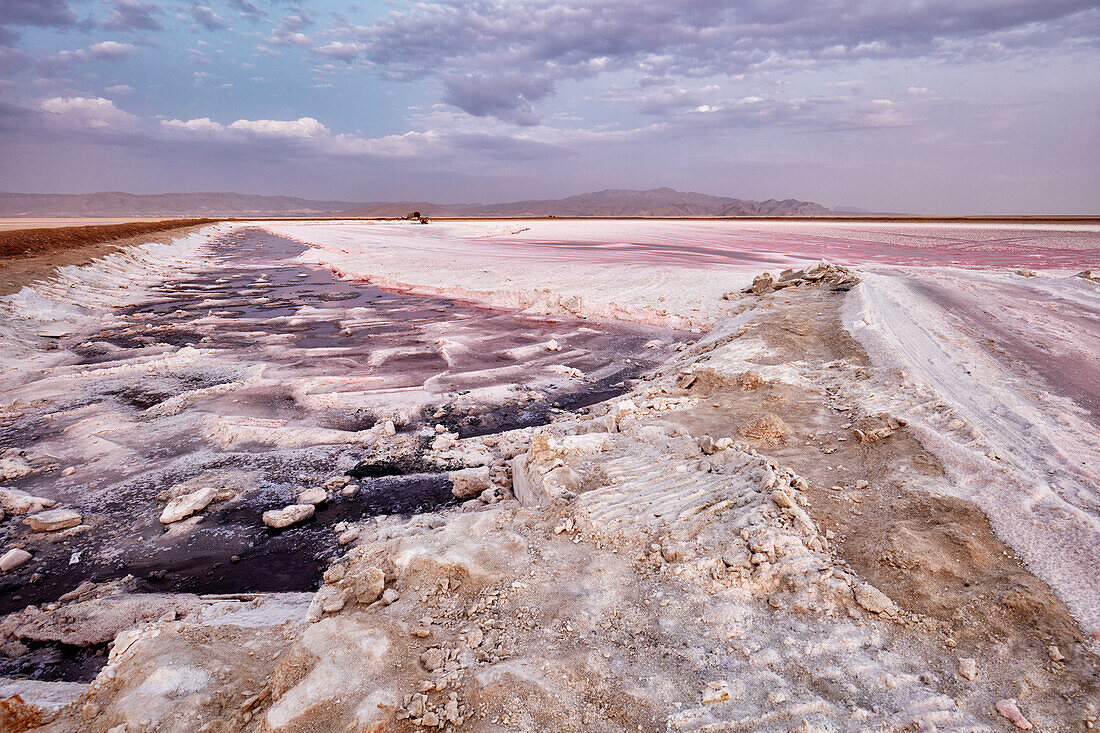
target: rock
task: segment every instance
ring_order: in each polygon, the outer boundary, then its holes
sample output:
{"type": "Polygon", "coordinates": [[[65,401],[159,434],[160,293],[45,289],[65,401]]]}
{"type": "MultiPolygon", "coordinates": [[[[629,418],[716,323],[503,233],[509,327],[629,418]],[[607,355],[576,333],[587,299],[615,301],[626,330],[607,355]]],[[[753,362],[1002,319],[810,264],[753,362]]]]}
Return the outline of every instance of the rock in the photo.
{"type": "Polygon", "coordinates": [[[218,492],[213,488],[207,487],[179,497],[169,502],[160,515],[160,523],[168,524],[180,521],[205,508],[213,501],[218,492]]]}
{"type": "Polygon", "coordinates": [[[381,600],[385,605],[389,605],[399,600],[400,596],[396,590],[392,588],[388,588],[382,593],[381,600]]]}
{"type": "Polygon", "coordinates": [[[8,572],[19,567],[31,559],[32,555],[24,550],[17,548],[11,548],[0,557],[0,571],[8,572]]]}
{"type": "Polygon", "coordinates": [[[896,611],[896,607],[889,597],[877,588],[867,583],[859,583],[854,586],[854,593],[857,603],[868,612],[891,615],[896,611]]]}
{"type": "Polygon", "coordinates": [[[345,605],[351,592],[346,589],[339,589],[327,595],[323,600],[322,605],[323,611],[327,613],[334,613],[342,609],[345,605]]]}
{"type": "Polygon", "coordinates": [[[326,491],[322,488],[313,488],[300,492],[298,499],[299,505],[317,505],[325,502],[328,498],[326,491]]]}
{"type": "Polygon", "coordinates": [[[382,596],[385,589],[385,575],[379,568],[369,567],[356,578],[353,589],[356,600],[362,604],[372,603],[382,596]]]}
{"type": "Polygon", "coordinates": [[[795,506],[791,497],[785,492],[777,489],[770,494],[771,498],[775,504],[782,508],[791,508],[795,506]]]}
{"type": "Polygon", "coordinates": [[[421,654],[420,659],[424,669],[430,672],[442,667],[446,658],[445,652],[440,647],[432,647],[421,654]]]}
{"type": "Polygon", "coordinates": [[[966,679],[972,681],[976,679],[977,675],[977,669],[976,660],[972,658],[960,658],[958,661],[958,670],[960,675],[966,679]]]}
{"type": "Polygon", "coordinates": [[[740,427],[739,433],[744,437],[768,443],[782,442],[791,432],[787,425],[776,414],[768,413],[740,427]]]}
{"type": "Polygon", "coordinates": [[[720,702],[735,701],[742,699],[744,695],[743,683],[738,680],[731,684],[731,683],[725,680],[718,680],[708,684],[707,688],[703,691],[701,703],[706,704],[711,704],[720,702]]]}
{"type": "Polygon", "coordinates": [[[53,509],[28,516],[24,521],[35,532],[52,532],[70,528],[81,524],[82,518],[78,512],[67,509],[53,509]]]}
{"type": "Polygon", "coordinates": [[[1058,646],[1054,645],[1048,646],[1047,652],[1050,659],[1055,662],[1061,662],[1066,660],[1066,657],[1063,655],[1058,646]]]}
{"type": "Polygon", "coordinates": [[[445,432],[437,436],[433,441],[430,448],[434,451],[441,451],[450,449],[455,445],[458,435],[454,433],[445,432]]]}
{"type": "Polygon", "coordinates": [[[1000,715],[1014,724],[1018,729],[1029,730],[1033,728],[1032,724],[1025,718],[1019,709],[1015,699],[1002,699],[996,703],[995,708],[1000,715]]]}
{"type": "Polygon", "coordinates": [[[553,352],[561,351],[562,348],[559,344],[555,339],[551,339],[545,343],[545,348],[549,351],[555,351],[553,352]]]}
{"type": "Polygon", "coordinates": [[[716,451],[714,439],[708,434],[704,434],[697,439],[697,443],[702,453],[709,455],[713,454],[716,451]]]}
{"type": "Polygon", "coordinates": [[[75,467],[69,466],[62,470],[61,474],[64,478],[75,474],[77,469],[75,467]]]}
{"type": "Polygon", "coordinates": [[[772,290],[774,285],[774,277],[769,273],[765,273],[754,278],[752,286],[747,291],[757,295],[762,295],[772,290]]]}
{"type": "Polygon", "coordinates": [[[39,512],[56,504],[53,500],[30,495],[23,491],[15,490],[0,489],[0,507],[9,514],[26,514],[39,512]]]}
{"type": "Polygon", "coordinates": [[[455,497],[461,499],[469,499],[477,497],[490,487],[490,470],[488,466],[468,468],[450,472],[448,476],[452,483],[452,492],[455,497]]]}
{"type": "Polygon", "coordinates": [[[35,469],[22,455],[16,454],[0,456],[0,480],[8,480],[22,477],[33,473],[35,469]]]}
{"type": "Polygon", "coordinates": [[[314,505],[310,504],[293,504],[285,507],[279,510],[270,510],[263,513],[263,522],[268,526],[275,528],[283,528],[305,520],[313,516],[315,509],[314,505]]]}
{"type": "Polygon", "coordinates": [[[355,484],[349,484],[340,489],[339,493],[341,497],[346,498],[353,498],[358,493],[359,489],[359,485],[355,484]]]}
{"type": "Polygon", "coordinates": [[[487,504],[494,504],[509,498],[510,492],[503,488],[498,486],[490,486],[477,497],[480,502],[487,504]]]}
{"type": "Polygon", "coordinates": [[[1076,274],[1075,277],[1083,278],[1095,282],[1100,283],[1100,273],[1095,273],[1091,270],[1085,270],[1081,272],[1076,274]]]}

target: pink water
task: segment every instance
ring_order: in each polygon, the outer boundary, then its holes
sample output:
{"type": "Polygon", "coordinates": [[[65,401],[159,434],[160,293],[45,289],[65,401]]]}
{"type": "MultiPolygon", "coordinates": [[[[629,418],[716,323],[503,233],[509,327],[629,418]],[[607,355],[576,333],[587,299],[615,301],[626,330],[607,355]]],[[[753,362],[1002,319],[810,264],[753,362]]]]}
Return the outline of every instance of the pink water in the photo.
{"type": "Polygon", "coordinates": [[[864,263],[913,266],[952,266],[970,268],[998,268],[1011,267],[1071,269],[1100,268],[1100,232],[1084,230],[1032,229],[1000,229],[985,227],[869,226],[852,228],[821,225],[786,225],[786,231],[747,228],[740,222],[727,227],[708,222],[700,225],[678,221],[673,228],[660,225],[640,229],[628,242],[609,237],[561,240],[539,239],[530,236],[498,237],[478,243],[482,247],[495,245],[501,255],[562,261],[579,260],[610,263],[663,263],[675,265],[758,265],[764,268],[790,265],[808,259],[825,259],[835,263],[858,265],[864,263]]]}

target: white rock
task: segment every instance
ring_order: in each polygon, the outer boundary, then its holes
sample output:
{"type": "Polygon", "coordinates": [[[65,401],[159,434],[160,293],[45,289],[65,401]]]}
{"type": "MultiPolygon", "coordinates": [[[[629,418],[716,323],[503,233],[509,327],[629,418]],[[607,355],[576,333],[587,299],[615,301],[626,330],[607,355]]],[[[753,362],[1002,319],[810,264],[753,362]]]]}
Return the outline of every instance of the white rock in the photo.
{"type": "Polygon", "coordinates": [[[10,514],[25,514],[39,512],[46,508],[54,506],[56,502],[52,500],[31,495],[19,490],[0,489],[0,508],[10,514]]]}
{"type": "Polygon", "coordinates": [[[28,516],[24,521],[35,532],[52,532],[74,527],[81,524],[82,518],[78,512],[67,509],[53,509],[28,516]]]}
{"type": "Polygon", "coordinates": [[[31,559],[32,555],[24,550],[17,548],[11,548],[0,557],[0,571],[7,572],[16,569],[31,559]]]}
{"type": "Polygon", "coordinates": [[[468,468],[450,472],[448,476],[452,483],[452,492],[455,497],[461,499],[470,499],[478,496],[490,487],[490,469],[487,465],[483,467],[468,468]]]}
{"type": "Polygon", "coordinates": [[[275,528],[283,528],[305,520],[313,516],[315,509],[314,505],[310,504],[293,504],[285,507],[279,510],[270,510],[263,513],[263,522],[268,526],[275,528]]]}
{"type": "Polygon", "coordinates": [[[9,455],[11,456],[0,457],[0,480],[8,480],[22,477],[34,472],[34,468],[20,455],[9,455]]]}
{"type": "Polygon", "coordinates": [[[297,503],[302,504],[316,505],[322,503],[327,500],[328,496],[325,490],[321,488],[313,488],[300,492],[297,503]]]}
{"type": "Polygon", "coordinates": [[[976,660],[972,658],[960,658],[958,661],[958,670],[960,675],[966,679],[972,681],[976,679],[977,675],[977,669],[976,660]]]}
{"type": "Polygon", "coordinates": [[[440,451],[449,449],[454,446],[458,437],[457,433],[444,432],[436,437],[432,443],[431,447],[433,451],[440,451]]]}
{"type": "Polygon", "coordinates": [[[215,488],[205,487],[171,500],[160,515],[160,523],[168,524],[180,521],[205,508],[212,502],[218,493],[215,488]]]}
{"type": "Polygon", "coordinates": [[[744,698],[744,685],[740,680],[736,680],[732,683],[725,680],[718,680],[708,684],[702,695],[702,703],[707,704],[730,701],[736,701],[744,698]]]}
{"type": "Polygon", "coordinates": [[[896,612],[896,608],[894,604],[888,596],[873,586],[865,583],[859,583],[854,588],[855,599],[859,605],[869,612],[891,615],[896,612]]]}

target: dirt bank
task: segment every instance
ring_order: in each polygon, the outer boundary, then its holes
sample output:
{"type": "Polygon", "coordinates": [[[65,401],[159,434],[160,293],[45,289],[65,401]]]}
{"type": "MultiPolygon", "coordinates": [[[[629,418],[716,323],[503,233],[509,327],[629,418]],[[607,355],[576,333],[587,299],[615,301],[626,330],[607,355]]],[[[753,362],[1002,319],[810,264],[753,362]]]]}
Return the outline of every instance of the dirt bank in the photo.
{"type": "Polygon", "coordinates": [[[216,219],[184,219],[163,221],[94,226],[63,227],[0,231],[0,296],[15,292],[28,283],[48,277],[60,267],[72,265],[80,266],[127,247],[152,242],[165,242],[198,230],[216,219]]]}

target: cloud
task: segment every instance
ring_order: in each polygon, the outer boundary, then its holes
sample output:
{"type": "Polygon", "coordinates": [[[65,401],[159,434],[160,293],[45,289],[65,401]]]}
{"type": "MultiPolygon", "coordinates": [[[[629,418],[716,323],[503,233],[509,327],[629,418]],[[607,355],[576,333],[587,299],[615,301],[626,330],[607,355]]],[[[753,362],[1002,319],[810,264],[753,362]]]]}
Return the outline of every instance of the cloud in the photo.
{"type": "Polygon", "coordinates": [[[39,67],[45,75],[49,75],[64,67],[77,62],[98,61],[118,61],[127,57],[137,49],[133,44],[111,41],[103,41],[90,45],[87,49],[63,50],[40,61],[39,67]]]}
{"type": "Polygon", "coordinates": [[[205,5],[193,4],[187,9],[195,22],[201,25],[208,30],[213,31],[225,28],[227,24],[224,19],[215,13],[211,7],[205,5]]]}
{"type": "Polygon", "coordinates": [[[314,24],[313,22],[303,11],[296,14],[283,16],[274,29],[268,41],[274,45],[284,46],[295,45],[308,48],[312,43],[311,39],[301,31],[314,24]]]}
{"type": "Polygon", "coordinates": [[[334,41],[323,46],[319,46],[311,49],[319,54],[346,61],[350,61],[354,59],[364,52],[367,48],[366,44],[355,43],[347,43],[339,41],[334,41]]]}
{"type": "Polygon", "coordinates": [[[103,41],[90,45],[87,50],[88,55],[92,58],[104,60],[111,60],[123,58],[127,56],[136,49],[132,44],[113,41],[103,41]]]}
{"type": "Polygon", "coordinates": [[[103,25],[104,28],[114,30],[162,30],[162,26],[156,17],[163,12],[155,5],[142,3],[135,0],[114,0],[114,9],[112,14],[103,25]]]}
{"type": "Polygon", "coordinates": [[[553,84],[548,79],[532,78],[512,74],[504,75],[484,76],[480,74],[450,75],[445,80],[445,101],[477,117],[492,116],[524,126],[536,125],[540,119],[530,103],[543,99],[553,91],[553,84]]]}
{"type": "Polygon", "coordinates": [[[47,115],[47,119],[54,123],[67,128],[101,130],[127,128],[137,123],[138,118],[116,107],[113,101],[100,97],[55,97],[42,100],[38,108],[47,115]]]}
{"type": "Polygon", "coordinates": [[[241,16],[247,19],[254,21],[266,16],[268,12],[248,0],[229,0],[228,4],[232,7],[238,10],[241,16]]]}
{"type": "MultiPolygon", "coordinates": [[[[530,125],[539,118],[532,104],[551,95],[559,82],[627,70],[655,81],[773,73],[869,59],[931,58],[950,63],[962,58],[998,58],[1007,49],[1096,43],[1100,12],[1094,0],[928,0],[900,3],[893,0],[822,0],[809,5],[801,0],[748,0],[736,3],[692,0],[631,0],[606,4],[577,0],[549,4],[540,0],[445,0],[417,3],[408,10],[392,12],[371,25],[326,32],[339,40],[313,50],[337,52],[393,79],[440,78],[444,84],[444,100],[476,115],[493,115],[516,124],[530,125]]],[[[675,101],[650,100],[651,111],[675,101]]]]}
{"type": "Polygon", "coordinates": [[[4,0],[0,10],[0,25],[26,25],[42,27],[66,27],[74,25],[78,21],[75,13],[68,5],[67,0],[4,0]]]}
{"type": "Polygon", "coordinates": [[[18,106],[5,103],[0,100],[0,131],[20,131],[26,128],[35,122],[40,115],[37,111],[18,106]]]}

